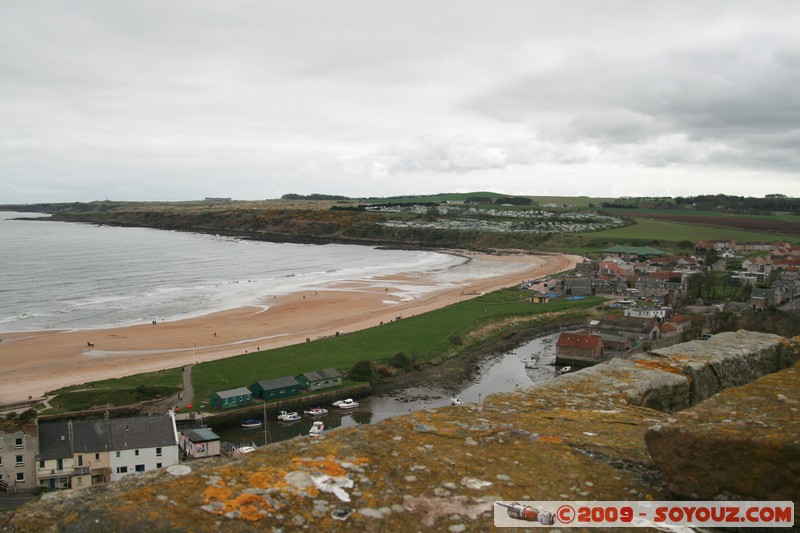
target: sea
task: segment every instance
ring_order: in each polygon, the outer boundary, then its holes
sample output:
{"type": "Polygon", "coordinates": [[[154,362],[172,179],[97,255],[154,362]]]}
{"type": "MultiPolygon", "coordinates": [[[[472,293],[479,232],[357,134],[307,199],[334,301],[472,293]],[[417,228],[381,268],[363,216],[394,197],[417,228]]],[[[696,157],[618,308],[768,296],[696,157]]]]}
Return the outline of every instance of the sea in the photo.
{"type": "Polygon", "coordinates": [[[331,244],[321,245],[274,243],[206,234],[50,221],[42,213],[0,212],[0,332],[92,329],[180,319],[248,305],[268,306],[269,297],[300,291],[329,288],[342,282],[372,280],[379,276],[420,273],[433,278],[436,284],[394,284],[390,289],[393,295],[406,299],[416,298],[425,292],[460,285],[467,279],[510,272],[519,267],[512,264],[474,261],[461,256],[431,251],[388,250],[369,246],[331,244]]]}

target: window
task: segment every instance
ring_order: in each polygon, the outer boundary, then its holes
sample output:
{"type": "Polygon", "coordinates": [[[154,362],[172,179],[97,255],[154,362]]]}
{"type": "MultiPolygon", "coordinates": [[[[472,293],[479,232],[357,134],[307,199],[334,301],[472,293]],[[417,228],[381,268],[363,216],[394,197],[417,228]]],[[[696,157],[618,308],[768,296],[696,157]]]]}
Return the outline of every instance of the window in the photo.
{"type": "Polygon", "coordinates": [[[45,462],[44,460],[40,460],[39,463],[39,467],[40,469],[44,469],[45,467],[45,462]]]}
{"type": "Polygon", "coordinates": [[[162,463],[156,463],[156,468],[158,469],[162,468],[162,463]]]}
{"type": "Polygon", "coordinates": [[[100,460],[100,455],[99,453],[95,453],[95,460],[98,461],[100,460]]]}
{"type": "Polygon", "coordinates": [[[78,458],[78,465],[79,467],[83,466],[83,455],[78,455],[77,460],[78,458]]]}
{"type": "Polygon", "coordinates": [[[16,481],[19,482],[24,482],[25,480],[25,476],[23,472],[20,472],[16,473],[16,481]]]}
{"type": "Polygon", "coordinates": [[[15,440],[14,447],[17,448],[22,448],[23,446],[23,437],[16,437],[15,440]]]}
{"type": "Polygon", "coordinates": [[[14,466],[23,466],[24,464],[24,456],[22,455],[16,455],[15,457],[16,461],[16,465],[14,466]]]}
{"type": "Polygon", "coordinates": [[[121,453],[120,451],[116,451],[116,458],[120,458],[121,457],[121,453]]]}
{"type": "Polygon", "coordinates": [[[116,473],[120,474],[123,473],[127,473],[128,469],[127,466],[121,466],[116,468],[116,473]]]}
{"type": "Polygon", "coordinates": [[[139,450],[137,450],[139,449],[135,450],[135,456],[139,456],[139,450]]]}
{"type": "Polygon", "coordinates": [[[145,464],[135,465],[135,471],[138,472],[144,472],[145,470],[145,464]]]}
{"type": "Polygon", "coordinates": [[[2,456],[0,456],[0,467],[2,467],[2,456]]]}
{"type": "Polygon", "coordinates": [[[156,455],[157,457],[161,457],[162,455],[162,449],[161,447],[157,447],[156,450],[156,455]]]}

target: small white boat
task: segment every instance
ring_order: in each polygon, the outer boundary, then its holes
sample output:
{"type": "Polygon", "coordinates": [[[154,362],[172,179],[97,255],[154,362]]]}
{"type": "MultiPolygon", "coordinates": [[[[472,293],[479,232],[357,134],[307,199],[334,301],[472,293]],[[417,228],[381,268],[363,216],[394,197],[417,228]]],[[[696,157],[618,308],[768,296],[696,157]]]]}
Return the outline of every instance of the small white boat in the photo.
{"type": "Polygon", "coordinates": [[[564,374],[570,372],[571,370],[571,366],[564,366],[566,367],[562,367],[559,371],[560,374],[564,374]]]}
{"type": "Polygon", "coordinates": [[[341,409],[346,409],[358,407],[359,403],[350,398],[344,400],[340,400],[333,403],[333,405],[341,409]]]}
{"type": "Polygon", "coordinates": [[[236,449],[235,453],[239,455],[250,453],[256,450],[256,448],[252,446],[241,446],[236,449]]]}
{"type": "Polygon", "coordinates": [[[317,407],[313,407],[315,408],[306,409],[304,410],[304,414],[312,416],[318,416],[323,415],[328,413],[328,410],[323,408],[317,407]]]}
{"type": "Polygon", "coordinates": [[[451,397],[451,405],[462,405],[462,403],[463,403],[461,399],[457,397],[453,397],[452,399],[451,397]]]}
{"type": "Polygon", "coordinates": [[[301,419],[301,416],[296,412],[280,411],[277,418],[282,421],[287,422],[296,421],[301,419]]]}
{"type": "Polygon", "coordinates": [[[309,431],[309,435],[313,437],[321,436],[324,430],[324,423],[319,420],[313,422],[312,426],[309,431]]]}

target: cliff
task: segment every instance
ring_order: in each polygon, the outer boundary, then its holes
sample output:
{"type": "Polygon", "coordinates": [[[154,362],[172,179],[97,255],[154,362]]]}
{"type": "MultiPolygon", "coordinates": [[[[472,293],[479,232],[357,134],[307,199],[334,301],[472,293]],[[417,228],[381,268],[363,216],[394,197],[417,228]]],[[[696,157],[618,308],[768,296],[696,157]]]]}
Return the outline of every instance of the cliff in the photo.
{"type": "MultiPolygon", "coordinates": [[[[622,500],[669,499],[671,495],[763,499],[797,499],[797,482],[791,484],[796,492],[764,493],[765,484],[735,484],[736,476],[727,476],[704,493],[680,477],[681,467],[672,463],[677,454],[663,453],[680,442],[664,440],[693,427],[692,417],[702,417],[710,426],[697,427],[691,437],[697,444],[709,439],[720,446],[719,430],[708,429],[726,419],[755,417],[760,410],[771,408],[785,414],[731,427],[727,439],[736,439],[756,423],[770,437],[763,440],[738,438],[737,468],[744,468],[752,456],[763,462],[780,461],[789,473],[798,466],[796,410],[800,396],[796,383],[799,367],[790,368],[800,359],[800,339],[791,341],[774,335],[740,331],[718,335],[707,341],[694,341],[627,360],[618,359],[512,393],[489,396],[481,405],[471,404],[418,412],[373,425],[334,431],[320,439],[300,438],[270,446],[236,460],[216,460],[188,463],[189,473],[163,471],[81,491],[49,493],[21,508],[7,526],[15,531],[314,531],[494,531],[492,509],[495,500],[622,500]],[[782,448],[773,454],[758,452],[766,446],[782,448]],[[704,405],[717,401],[704,415],[704,405]]],[[[706,477],[730,466],[716,462],[713,445],[706,447],[706,477]]]]}

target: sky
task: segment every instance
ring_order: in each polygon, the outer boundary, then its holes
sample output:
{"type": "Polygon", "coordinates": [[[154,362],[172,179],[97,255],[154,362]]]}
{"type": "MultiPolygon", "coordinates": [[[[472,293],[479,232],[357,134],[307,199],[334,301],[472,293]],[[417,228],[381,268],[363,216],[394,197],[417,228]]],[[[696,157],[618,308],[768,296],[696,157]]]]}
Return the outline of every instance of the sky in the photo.
{"type": "Polygon", "coordinates": [[[484,191],[523,195],[602,196],[686,196],[720,193],[747,196],[800,195],[800,9],[797,1],[614,1],[338,0],[334,1],[212,0],[28,0],[3,2],[0,20],[0,204],[105,200],[183,200],[216,197],[251,200],[316,193],[356,197],[484,191]]]}

